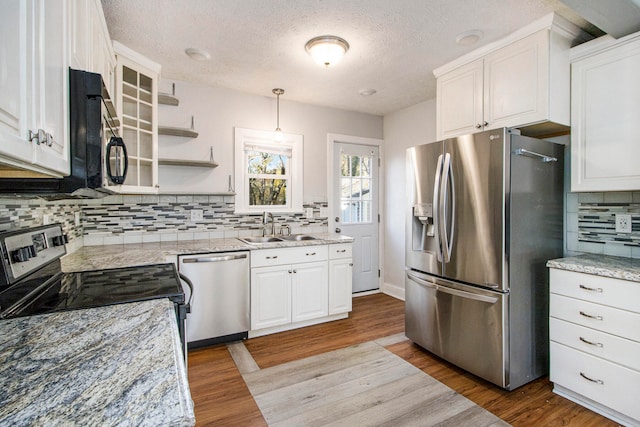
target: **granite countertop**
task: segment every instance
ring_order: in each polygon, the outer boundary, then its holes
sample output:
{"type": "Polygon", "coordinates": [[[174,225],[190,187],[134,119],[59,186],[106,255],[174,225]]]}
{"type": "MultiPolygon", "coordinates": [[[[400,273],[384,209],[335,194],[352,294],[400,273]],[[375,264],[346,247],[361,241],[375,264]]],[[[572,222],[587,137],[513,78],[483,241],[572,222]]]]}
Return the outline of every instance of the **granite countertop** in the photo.
{"type": "Polygon", "coordinates": [[[65,426],[71,425],[168,426],[193,426],[195,420],[176,322],[173,304],[167,298],[148,301],[4,320],[0,321],[0,425],[65,426]]]}
{"type": "Polygon", "coordinates": [[[247,244],[235,238],[169,242],[128,244],[95,246],[86,246],[73,253],[68,254],[61,259],[61,267],[64,272],[73,272],[137,266],[164,263],[168,262],[167,258],[179,255],[230,251],[245,250],[253,250],[344,243],[353,242],[353,238],[345,236],[332,234],[312,234],[317,240],[297,241],[287,241],[257,244],[247,244]]]}
{"type": "Polygon", "coordinates": [[[547,267],[613,278],[636,282],[640,282],[640,259],[628,258],[612,256],[591,254],[586,254],[574,257],[564,258],[551,260],[547,262],[547,267]]]}

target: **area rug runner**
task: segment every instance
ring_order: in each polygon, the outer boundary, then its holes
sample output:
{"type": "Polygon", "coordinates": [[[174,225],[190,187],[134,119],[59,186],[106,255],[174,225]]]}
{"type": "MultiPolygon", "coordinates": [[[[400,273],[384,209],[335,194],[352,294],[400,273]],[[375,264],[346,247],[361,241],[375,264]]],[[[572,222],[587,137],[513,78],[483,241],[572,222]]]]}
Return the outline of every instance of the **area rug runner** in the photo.
{"type": "Polygon", "coordinates": [[[361,344],[284,364],[243,374],[244,379],[268,424],[274,426],[470,426],[476,427],[509,425],[497,417],[431,377],[409,363],[374,342],[361,344]]]}

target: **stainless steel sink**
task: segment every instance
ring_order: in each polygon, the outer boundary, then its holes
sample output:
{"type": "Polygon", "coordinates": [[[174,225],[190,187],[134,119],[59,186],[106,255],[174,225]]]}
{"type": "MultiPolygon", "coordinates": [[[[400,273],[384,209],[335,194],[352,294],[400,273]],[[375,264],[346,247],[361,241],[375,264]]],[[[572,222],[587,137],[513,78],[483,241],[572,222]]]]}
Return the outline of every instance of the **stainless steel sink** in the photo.
{"type": "Polygon", "coordinates": [[[295,234],[287,236],[282,236],[282,238],[286,240],[297,241],[317,240],[317,238],[313,236],[304,234],[295,234]]]}
{"type": "Polygon", "coordinates": [[[278,237],[269,236],[266,236],[262,237],[246,237],[238,238],[238,240],[248,244],[259,244],[266,243],[279,242],[283,241],[283,239],[278,237]]]}

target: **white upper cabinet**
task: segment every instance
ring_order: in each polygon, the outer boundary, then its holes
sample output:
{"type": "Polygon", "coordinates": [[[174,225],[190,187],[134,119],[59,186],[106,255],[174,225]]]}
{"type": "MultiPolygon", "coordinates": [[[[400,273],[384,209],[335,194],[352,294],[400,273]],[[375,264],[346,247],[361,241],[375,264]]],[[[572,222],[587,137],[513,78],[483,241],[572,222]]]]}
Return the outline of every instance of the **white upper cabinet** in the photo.
{"type": "Polygon", "coordinates": [[[579,29],[558,16],[552,14],[524,28],[502,40],[479,49],[433,71],[437,79],[437,139],[443,139],[480,131],[502,127],[528,128],[528,135],[538,135],[562,129],[567,131],[570,121],[570,95],[569,88],[570,78],[569,49],[576,40],[583,40],[585,36],[579,29]]]}
{"type": "Polygon", "coordinates": [[[69,0],[69,14],[70,18],[69,35],[69,64],[71,68],[93,72],[101,75],[109,93],[113,96],[115,88],[115,56],[109,35],[100,0],[69,0]]]}
{"type": "Polygon", "coordinates": [[[68,92],[68,42],[67,37],[68,19],[68,0],[33,0],[27,1],[11,0],[3,3],[3,12],[0,16],[0,59],[3,69],[0,75],[0,162],[11,167],[10,176],[61,176],[69,174],[67,90],[68,92]]]}
{"type": "Polygon", "coordinates": [[[640,191],[640,79],[640,33],[636,33],[616,41],[608,35],[573,49],[571,53],[572,62],[571,167],[571,191],[640,191]]]}
{"type": "Polygon", "coordinates": [[[157,87],[161,66],[118,42],[114,42],[117,63],[116,72],[116,87],[114,96],[116,100],[116,108],[120,117],[121,128],[120,133],[126,145],[128,157],[128,171],[124,185],[109,186],[113,191],[124,193],[145,194],[158,192],[158,165],[157,148],[158,144],[157,101],[157,87]]]}

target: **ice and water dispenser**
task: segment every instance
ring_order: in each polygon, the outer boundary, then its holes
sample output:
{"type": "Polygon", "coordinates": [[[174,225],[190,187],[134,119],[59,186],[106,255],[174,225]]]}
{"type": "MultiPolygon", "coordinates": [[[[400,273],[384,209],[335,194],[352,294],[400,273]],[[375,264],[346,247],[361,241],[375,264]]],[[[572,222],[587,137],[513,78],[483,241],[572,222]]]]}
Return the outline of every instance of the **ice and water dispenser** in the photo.
{"type": "Polygon", "coordinates": [[[427,238],[433,238],[435,235],[435,229],[433,217],[433,203],[419,203],[412,206],[413,213],[412,218],[412,246],[414,251],[425,251],[429,247],[427,238]]]}

